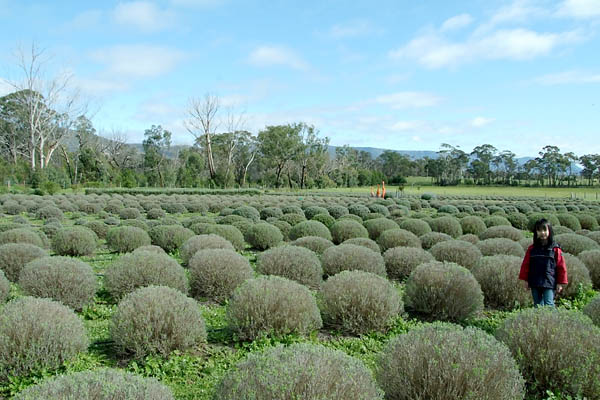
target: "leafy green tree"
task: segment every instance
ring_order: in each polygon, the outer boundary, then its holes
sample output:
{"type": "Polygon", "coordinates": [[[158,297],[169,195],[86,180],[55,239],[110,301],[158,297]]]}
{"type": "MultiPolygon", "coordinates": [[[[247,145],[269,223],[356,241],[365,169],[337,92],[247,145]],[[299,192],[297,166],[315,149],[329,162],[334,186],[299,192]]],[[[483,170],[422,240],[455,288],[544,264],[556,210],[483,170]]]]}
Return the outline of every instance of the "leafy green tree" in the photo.
{"type": "Polygon", "coordinates": [[[359,169],[358,172],[358,185],[361,186],[368,186],[373,184],[372,181],[372,177],[373,175],[371,170],[365,169],[359,169]]]}
{"type": "Polygon", "coordinates": [[[180,165],[177,171],[176,185],[179,187],[200,187],[203,182],[202,176],[205,168],[205,161],[203,155],[199,152],[197,148],[192,147],[183,150],[179,154],[179,159],[180,165]]]}
{"type": "Polygon", "coordinates": [[[442,177],[443,171],[445,167],[445,160],[437,158],[433,158],[425,157],[425,170],[426,176],[431,177],[434,184],[441,184],[442,177]]]}
{"type": "Polygon", "coordinates": [[[72,132],[76,141],[74,150],[69,151],[65,144],[61,144],[60,148],[71,184],[76,184],[81,180],[85,182],[89,180],[95,181],[100,180],[99,175],[103,179],[107,172],[108,167],[104,156],[99,149],[98,138],[96,135],[96,131],[91,121],[86,116],[79,116],[75,121],[72,132]],[[81,171],[81,160],[86,162],[86,171],[81,171]],[[96,160],[90,157],[90,151],[99,159],[96,160]],[[89,151],[87,155],[82,155],[83,150],[89,151]],[[91,180],[90,176],[95,176],[91,180]]]}
{"type": "Polygon", "coordinates": [[[571,186],[571,184],[576,184],[576,177],[573,173],[573,164],[579,161],[579,157],[578,157],[572,152],[568,152],[564,154],[565,162],[569,163],[568,164],[567,171],[568,169],[568,185],[571,186]]]}
{"type": "Polygon", "coordinates": [[[544,180],[544,176],[541,168],[538,159],[531,159],[526,162],[523,167],[527,179],[536,179],[539,183],[539,184],[543,186],[544,180]]]}
{"type": "Polygon", "coordinates": [[[517,163],[515,158],[515,154],[508,150],[505,150],[493,158],[492,161],[496,168],[496,175],[502,180],[504,184],[509,185],[516,172],[517,168],[517,163]]]}
{"type": "Polygon", "coordinates": [[[469,160],[468,154],[458,148],[448,144],[443,143],[438,154],[441,165],[442,184],[450,184],[454,185],[460,183],[469,160]]]}
{"type": "Polygon", "coordinates": [[[258,137],[260,152],[264,162],[269,166],[275,170],[275,186],[279,189],[281,182],[281,175],[286,167],[298,154],[301,150],[301,142],[300,131],[301,127],[297,124],[289,124],[285,125],[268,126],[263,130],[259,132],[258,137]]]}
{"type": "Polygon", "coordinates": [[[19,158],[27,154],[28,148],[28,143],[26,129],[26,124],[24,110],[20,102],[20,96],[16,93],[11,93],[0,98],[0,153],[2,157],[8,160],[15,165],[18,163],[19,158]]]}
{"type": "Polygon", "coordinates": [[[560,149],[556,146],[548,145],[543,147],[542,151],[539,152],[539,157],[535,158],[538,162],[545,175],[548,179],[549,185],[556,187],[559,173],[564,172],[566,168],[564,158],[560,152],[560,149]]]}
{"type": "Polygon", "coordinates": [[[318,138],[318,132],[314,126],[302,123],[296,124],[301,138],[297,155],[295,160],[299,167],[300,173],[299,185],[301,189],[306,188],[307,175],[311,175],[317,178],[323,173],[323,169],[328,159],[328,148],[329,138],[318,138]]]}
{"type": "Polygon", "coordinates": [[[251,166],[255,164],[259,150],[259,145],[258,138],[247,131],[243,131],[239,136],[239,142],[235,149],[233,159],[236,178],[237,183],[242,187],[246,186],[246,179],[251,166]]]}
{"type": "Polygon", "coordinates": [[[497,153],[497,149],[493,146],[489,144],[484,144],[474,148],[470,155],[476,157],[470,164],[470,172],[478,183],[483,183],[490,184],[492,175],[491,167],[491,163],[497,153]]]}
{"type": "Polygon", "coordinates": [[[583,178],[588,180],[588,185],[592,187],[594,177],[596,172],[600,165],[600,159],[597,155],[591,154],[580,156],[579,160],[583,167],[581,174],[583,178]]]}
{"type": "Polygon", "coordinates": [[[128,188],[132,188],[138,186],[137,178],[135,172],[130,169],[121,169],[119,175],[117,179],[118,184],[119,184],[124,187],[128,188]]]}
{"type": "Polygon", "coordinates": [[[81,151],[78,158],[80,166],[81,181],[86,182],[94,181],[97,182],[105,181],[107,177],[106,165],[103,163],[101,154],[89,147],[84,147],[81,151]]]}
{"type": "Polygon", "coordinates": [[[401,154],[396,151],[390,150],[385,150],[382,154],[377,157],[376,161],[380,166],[380,170],[384,175],[386,180],[391,183],[395,183],[401,177],[407,176],[410,172],[412,166],[412,162],[408,157],[401,154]]]}
{"type": "Polygon", "coordinates": [[[171,143],[171,132],[167,130],[163,129],[161,125],[152,125],[152,128],[146,130],[144,134],[145,138],[142,143],[144,151],[143,166],[147,180],[148,186],[157,186],[164,187],[168,181],[169,176],[170,161],[165,153],[169,150],[171,143]]]}
{"type": "Polygon", "coordinates": [[[364,158],[364,154],[362,154],[357,150],[347,145],[335,148],[335,162],[334,160],[335,167],[330,173],[332,179],[336,182],[337,186],[346,187],[356,186],[359,182],[358,175],[359,177],[358,169],[361,168],[361,162],[364,158]]]}

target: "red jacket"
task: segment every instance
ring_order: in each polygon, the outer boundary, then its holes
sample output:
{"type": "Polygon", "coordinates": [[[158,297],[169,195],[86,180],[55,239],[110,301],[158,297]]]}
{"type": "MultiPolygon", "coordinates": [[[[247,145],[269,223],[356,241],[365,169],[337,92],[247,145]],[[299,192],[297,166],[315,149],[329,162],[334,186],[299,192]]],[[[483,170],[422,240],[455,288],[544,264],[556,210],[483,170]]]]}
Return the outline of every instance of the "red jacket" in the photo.
{"type": "MultiPolygon", "coordinates": [[[[555,246],[554,250],[555,254],[556,266],[556,283],[564,285],[568,284],[566,264],[560,248],[555,246]]],[[[523,261],[521,267],[519,275],[520,280],[528,281],[529,274],[530,260],[530,253],[534,245],[530,245],[527,250],[523,261]]]]}

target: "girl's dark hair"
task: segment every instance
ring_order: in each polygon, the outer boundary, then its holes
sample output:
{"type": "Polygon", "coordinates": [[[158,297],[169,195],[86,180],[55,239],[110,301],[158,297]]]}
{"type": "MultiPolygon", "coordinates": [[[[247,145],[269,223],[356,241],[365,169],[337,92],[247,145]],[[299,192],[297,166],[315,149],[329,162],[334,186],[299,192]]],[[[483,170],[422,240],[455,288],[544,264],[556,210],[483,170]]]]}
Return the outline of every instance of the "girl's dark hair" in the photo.
{"type": "Polygon", "coordinates": [[[543,247],[551,247],[554,245],[553,230],[551,223],[547,219],[543,218],[535,222],[533,231],[533,235],[534,239],[533,242],[535,246],[543,247]],[[540,228],[544,227],[544,226],[548,228],[549,233],[547,241],[545,246],[538,237],[537,233],[540,228]]]}

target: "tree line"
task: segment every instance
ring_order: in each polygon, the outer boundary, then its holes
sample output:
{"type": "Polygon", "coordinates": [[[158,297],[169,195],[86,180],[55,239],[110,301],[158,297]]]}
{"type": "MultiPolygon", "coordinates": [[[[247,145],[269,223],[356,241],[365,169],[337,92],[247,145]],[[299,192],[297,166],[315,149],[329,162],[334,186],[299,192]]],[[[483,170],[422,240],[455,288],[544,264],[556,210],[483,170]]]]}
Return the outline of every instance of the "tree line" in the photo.
{"type": "MultiPolygon", "coordinates": [[[[572,153],[561,153],[557,146],[544,146],[538,156],[521,165],[517,162],[515,154],[508,150],[500,151],[490,144],[483,144],[468,152],[444,143],[435,157],[413,158],[388,149],[374,159],[369,152],[355,149],[347,145],[335,148],[335,155],[329,152],[329,138],[321,136],[316,127],[301,122],[282,125],[267,126],[255,135],[244,129],[220,131],[197,130],[193,146],[171,146],[172,133],[160,125],[153,125],[145,130],[141,151],[127,142],[123,132],[115,131],[99,136],[91,121],[84,115],[77,116],[70,124],[51,127],[53,141],[46,139],[46,147],[41,147],[31,134],[27,107],[22,106],[24,98],[38,94],[15,92],[0,98],[0,174],[13,182],[37,185],[46,180],[57,182],[64,187],[75,185],[101,186],[206,187],[259,187],[321,188],[377,185],[383,181],[391,185],[404,185],[408,176],[429,176],[433,184],[442,185],[472,184],[483,185],[512,185],[529,184],[554,186],[591,185],[600,175],[600,155],[590,154],[579,157],[572,153]],[[583,169],[578,175],[573,170],[573,163],[579,163],[583,169]]],[[[218,98],[207,94],[204,101],[218,106],[218,98]]],[[[189,129],[203,124],[198,120],[187,120],[189,129]]],[[[64,124],[56,119],[47,119],[47,124],[64,124]]]]}
{"type": "Polygon", "coordinates": [[[451,144],[443,144],[435,157],[413,159],[388,149],[374,159],[369,152],[355,149],[347,145],[335,148],[335,154],[329,154],[329,138],[321,136],[317,128],[304,122],[267,126],[255,135],[246,129],[245,113],[222,107],[219,97],[211,94],[189,98],[184,126],[193,138],[193,146],[171,146],[172,133],[160,125],[153,125],[145,130],[141,151],[127,143],[127,135],[117,130],[99,135],[91,122],[87,108],[67,74],[49,78],[45,76],[43,52],[32,46],[31,53],[20,52],[19,65],[24,79],[10,83],[14,91],[0,98],[0,175],[11,182],[29,184],[36,187],[47,181],[57,182],[64,187],[75,185],[183,187],[246,187],[250,186],[304,188],[350,187],[375,185],[383,181],[392,185],[403,185],[407,176],[427,176],[436,185],[476,184],[481,185],[511,185],[528,184],[556,186],[592,185],[600,175],[600,155],[592,154],[577,156],[571,152],[562,153],[558,147],[550,145],[543,147],[538,156],[521,165],[512,151],[501,151],[489,144],[481,144],[468,153],[451,144]],[[572,169],[576,162],[583,167],[579,176],[572,169]]]}

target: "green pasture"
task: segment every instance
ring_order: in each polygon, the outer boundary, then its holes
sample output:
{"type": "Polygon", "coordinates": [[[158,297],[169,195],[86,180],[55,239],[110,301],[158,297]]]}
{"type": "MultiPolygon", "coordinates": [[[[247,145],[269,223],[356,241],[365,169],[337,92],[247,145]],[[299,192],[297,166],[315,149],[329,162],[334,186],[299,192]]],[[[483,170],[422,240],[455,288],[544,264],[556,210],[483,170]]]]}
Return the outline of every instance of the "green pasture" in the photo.
{"type": "MultiPolygon", "coordinates": [[[[448,186],[433,186],[430,178],[422,177],[409,177],[407,182],[401,191],[398,185],[386,185],[386,193],[393,196],[412,195],[419,195],[425,193],[432,193],[440,195],[464,196],[507,196],[553,198],[575,198],[593,201],[600,200],[600,187],[537,187],[515,186],[490,186],[470,185],[448,186]]],[[[303,193],[330,193],[351,195],[352,194],[358,194],[370,196],[371,187],[351,187],[349,188],[312,189],[301,191],[297,190],[279,189],[285,191],[303,193]]],[[[374,193],[377,188],[373,186],[374,193]]]]}

